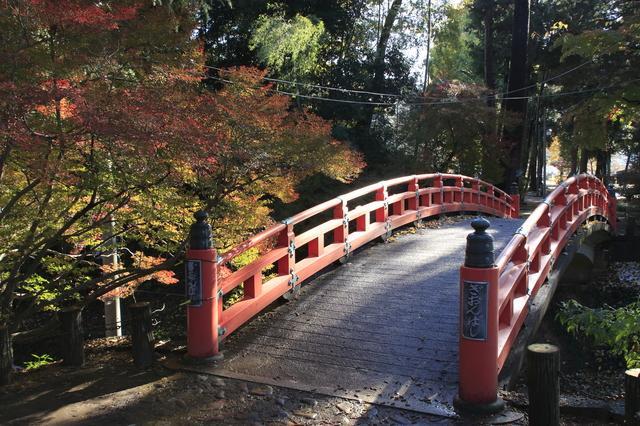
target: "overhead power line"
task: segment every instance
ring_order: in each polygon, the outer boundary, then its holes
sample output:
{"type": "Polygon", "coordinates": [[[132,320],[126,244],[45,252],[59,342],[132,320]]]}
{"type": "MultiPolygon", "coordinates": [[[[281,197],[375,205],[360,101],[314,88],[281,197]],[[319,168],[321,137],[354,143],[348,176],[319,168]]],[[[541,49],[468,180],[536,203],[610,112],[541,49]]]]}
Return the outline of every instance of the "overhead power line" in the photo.
{"type": "MultiPolygon", "coordinates": [[[[267,77],[263,77],[265,81],[288,84],[296,86],[307,87],[344,93],[353,93],[396,98],[402,98],[402,95],[397,94],[376,92],[356,89],[350,89],[299,82],[292,81],[267,77]]],[[[512,99],[510,98],[505,98],[506,95],[535,87],[539,84],[544,84],[552,81],[574,72],[579,69],[593,62],[594,58],[546,79],[532,84],[516,90],[502,92],[491,95],[488,97],[500,97],[503,99],[512,99]]],[[[358,101],[351,102],[374,105],[395,105],[395,103],[384,102],[358,101]]],[[[212,69],[221,72],[229,72],[228,70],[218,67],[205,65],[204,68],[212,69]]],[[[313,99],[317,99],[319,97],[309,97],[313,95],[304,95],[295,94],[295,96],[306,97],[313,99]]],[[[432,97],[416,96],[416,98],[440,99],[442,98],[432,97]]]]}
{"type": "MultiPolygon", "coordinates": [[[[576,95],[601,91],[613,88],[622,87],[640,80],[640,79],[632,79],[623,83],[600,87],[564,92],[553,93],[541,95],[511,96],[490,95],[481,97],[460,99],[456,98],[434,102],[406,102],[405,104],[411,106],[448,105],[470,102],[485,101],[488,99],[494,98],[503,100],[512,99],[516,100],[559,97],[563,96],[576,95]]],[[[379,102],[329,98],[318,96],[294,93],[273,88],[272,91],[281,94],[290,96],[323,101],[349,104],[378,106],[389,107],[395,107],[401,99],[396,102],[379,102]]],[[[236,84],[233,81],[213,76],[207,76],[206,78],[224,82],[231,84],[236,84]]]]}

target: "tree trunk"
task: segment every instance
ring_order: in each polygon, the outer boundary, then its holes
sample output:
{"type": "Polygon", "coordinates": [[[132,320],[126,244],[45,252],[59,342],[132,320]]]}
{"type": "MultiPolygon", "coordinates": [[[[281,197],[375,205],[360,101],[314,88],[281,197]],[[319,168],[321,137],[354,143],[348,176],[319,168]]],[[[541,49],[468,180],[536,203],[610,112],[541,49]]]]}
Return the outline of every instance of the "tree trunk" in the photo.
{"type": "Polygon", "coordinates": [[[430,76],[429,72],[430,68],[431,39],[432,23],[432,18],[431,11],[432,1],[428,0],[427,10],[428,14],[427,23],[427,51],[425,63],[425,72],[423,86],[423,93],[425,93],[428,85],[430,81],[430,76]]]}
{"type": "Polygon", "coordinates": [[[533,426],[549,426],[558,425],[560,420],[559,403],[560,392],[559,387],[560,354],[558,348],[552,345],[546,344],[533,344],[527,347],[527,362],[528,382],[527,382],[529,401],[529,424],[533,426]]]}
{"type": "Polygon", "coordinates": [[[588,168],[588,162],[591,155],[590,151],[585,148],[581,148],[579,167],[578,173],[586,173],[588,168]]]}
{"type": "Polygon", "coordinates": [[[11,340],[11,335],[7,326],[0,326],[0,385],[6,385],[10,384],[13,365],[13,356],[11,340]]]}
{"type": "Polygon", "coordinates": [[[541,196],[545,196],[546,188],[546,167],[547,159],[546,157],[547,153],[546,151],[547,147],[546,120],[546,116],[543,111],[542,122],[541,135],[538,150],[538,166],[537,175],[539,178],[539,187],[538,194],[541,196]]]}
{"type": "Polygon", "coordinates": [[[505,126],[503,138],[508,150],[507,166],[504,173],[503,186],[507,188],[522,176],[522,151],[527,105],[527,99],[522,99],[527,93],[525,86],[528,79],[527,56],[529,32],[530,0],[514,0],[515,6],[514,10],[510,66],[509,71],[508,98],[504,103],[507,119],[512,122],[505,126]]]}
{"type": "Polygon", "coordinates": [[[579,166],[578,161],[578,147],[572,147],[571,150],[571,154],[570,175],[574,175],[578,173],[579,166]]]}
{"type": "Polygon", "coordinates": [[[384,77],[386,52],[392,29],[402,4],[402,0],[394,0],[388,12],[383,25],[377,45],[374,63],[374,78],[372,87],[373,91],[381,91],[384,87],[384,77]]]}
{"type": "Polygon", "coordinates": [[[495,68],[494,47],[494,30],[493,25],[495,4],[494,0],[487,0],[486,2],[484,14],[484,78],[486,87],[490,90],[490,95],[487,100],[487,104],[490,108],[496,106],[495,94],[496,82],[495,68]]]}
{"type": "MultiPolygon", "coordinates": [[[[394,0],[389,9],[380,32],[380,36],[377,45],[373,68],[374,68],[374,75],[369,89],[374,92],[382,92],[384,89],[384,84],[385,62],[386,52],[393,27],[400,10],[402,4],[402,0],[394,0]]],[[[377,139],[371,137],[370,131],[375,110],[374,105],[368,105],[364,107],[364,114],[361,121],[357,123],[358,133],[362,139],[360,145],[368,161],[380,154],[382,150],[377,139]]]]}
{"type": "Polygon", "coordinates": [[[606,184],[608,183],[609,179],[610,157],[609,151],[597,150],[596,153],[596,176],[600,179],[606,184]]]}
{"type": "Polygon", "coordinates": [[[63,345],[63,364],[73,366],[81,366],[85,363],[84,344],[84,336],[82,324],[82,312],[80,308],[72,307],[60,311],[60,320],[62,325],[63,335],[62,341],[63,345]]]}
{"type": "Polygon", "coordinates": [[[540,131],[539,125],[535,124],[530,141],[531,140],[529,148],[529,165],[528,169],[529,185],[529,190],[534,192],[538,192],[538,176],[537,172],[538,168],[539,137],[540,131]]]}

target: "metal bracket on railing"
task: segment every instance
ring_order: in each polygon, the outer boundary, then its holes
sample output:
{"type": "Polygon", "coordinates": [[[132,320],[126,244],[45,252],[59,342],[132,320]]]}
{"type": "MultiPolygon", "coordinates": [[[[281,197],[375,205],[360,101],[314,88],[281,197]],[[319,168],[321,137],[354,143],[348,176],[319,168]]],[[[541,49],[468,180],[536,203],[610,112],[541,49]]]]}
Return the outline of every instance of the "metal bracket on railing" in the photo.
{"type": "Polygon", "coordinates": [[[290,269],[290,274],[291,278],[289,279],[288,284],[292,287],[294,287],[299,280],[299,278],[297,274],[295,273],[293,269],[290,269]]]}
{"type": "Polygon", "coordinates": [[[387,218],[387,219],[385,223],[385,234],[386,238],[389,238],[391,235],[391,230],[392,226],[391,219],[387,218]]]}
{"type": "Polygon", "coordinates": [[[282,223],[286,225],[289,225],[290,224],[292,220],[291,218],[289,218],[282,220],[281,224],[282,223]]]}
{"type": "Polygon", "coordinates": [[[221,264],[223,259],[223,257],[219,255],[217,255],[216,260],[216,264],[221,264]]]}
{"type": "Polygon", "coordinates": [[[289,257],[293,257],[295,254],[296,247],[295,243],[296,242],[292,240],[289,245],[288,248],[289,257]]]}
{"type": "Polygon", "coordinates": [[[227,330],[225,327],[219,326],[218,329],[218,336],[222,336],[226,334],[227,330]]]}
{"type": "Polygon", "coordinates": [[[343,250],[345,254],[346,257],[349,257],[351,250],[352,246],[350,242],[349,241],[345,241],[343,250]]]}
{"type": "Polygon", "coordinates": [[[347,228],[349,225],[349,217],[348,213],[345,213],[343,217],[343,227],[347,228]]]}
{"type": "Polygon", "coordinates": [[[528,236],[524,233],[523,228],[524,227],[520,227],[515,231],[514,236],[519,234],[526,238],[528,236]]]}
{"type": "Polygon", "coordinates": [[[386,210],[388,210],[389,206],[388,199],[385,195],[385,197],[383,201],[383,208],[386,210]]]}
{"type": "Polygon", "coordinates": [[[222,288],[219,288],[218,293],[217,291],[217,296],[219,299],[223,297],[224,296],[224,292],[223,292],[222,288]]]}
{"type": "Polygon", "coordinates": [[[417,211],[416,212],[416,220],[420,220],[422,216],[421,212],[418,207],[417,211]]]}

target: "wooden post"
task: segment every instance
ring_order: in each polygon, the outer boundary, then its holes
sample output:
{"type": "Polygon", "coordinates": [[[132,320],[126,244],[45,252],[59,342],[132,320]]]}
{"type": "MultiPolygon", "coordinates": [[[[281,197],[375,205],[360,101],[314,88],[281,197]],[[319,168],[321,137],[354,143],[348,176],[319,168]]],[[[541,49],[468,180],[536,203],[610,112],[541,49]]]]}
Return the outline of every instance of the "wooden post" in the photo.
{"type": "Polygon", "coordinates": [[[625,372],[625,420],[630,424],[635,424],[639,421],[638,417],[638,413],[640,410],[640,368],[630,369],[625,372]]]}
{"type": "Polygon", "coordinates": [[[141,302],[132,305],[129,307],[131,326],[132,354],[135,366],[141,369],[146,369],[152,365],[154,357],[154,340],[152,328],[151,313],[148,302],[141,302]]]}
{"type": "Polygon", "coordinates": [[[13,357],[11,342],[11,335],[7,326],[0,326],[0,385],[8,385],[11,381],[13,357]]]}
{"type": "Polygon", "coordinates": [[[58,313],[61,321],[63,334],[62,338],[63,346],[63,365],[74,366],[81,366],[85,363],[84,342],[84,337],[82,325],[82,310],[78,307],[71,307],[63,309],[58,313]]]}
{"type": "Polygon", "coordinates": [[[550,426],[555,425],[559,425],[560,418],[559,403],[559,384],[560,354],[559,350],[556,346],[548,344],[533,344],[528,346],[527,357],[528,384],[529,406],[529,424],[533,426],[538,425],[550,426]]]}

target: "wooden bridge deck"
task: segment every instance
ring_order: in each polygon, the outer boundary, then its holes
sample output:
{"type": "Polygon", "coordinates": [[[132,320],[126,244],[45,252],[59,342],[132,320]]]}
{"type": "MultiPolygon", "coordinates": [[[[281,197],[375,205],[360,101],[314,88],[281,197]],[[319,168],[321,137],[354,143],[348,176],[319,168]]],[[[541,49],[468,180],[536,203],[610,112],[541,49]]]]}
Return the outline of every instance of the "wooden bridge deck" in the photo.
{"type": "MultiPolygon", "coordinates": [[[[348,264],[336,268],[303,286],[299,300],[281,306],[260,316],[228,339],[223,349],[225,358],[212,372],[216,374],[404,408],[440,415],[453,415],[451,404],[457,388],[457,369],[459,297],[459,267],[463,263],[466,235],[471,231],[470,220],[464,220],[434,229],[420,229],[417,233],[401,236],[389,244],[373,244],[354,254],[348,264]]],[[[489,232],[494,236],[496,253],[507,243],[522,221],[492,218],[489,232]]]]}

